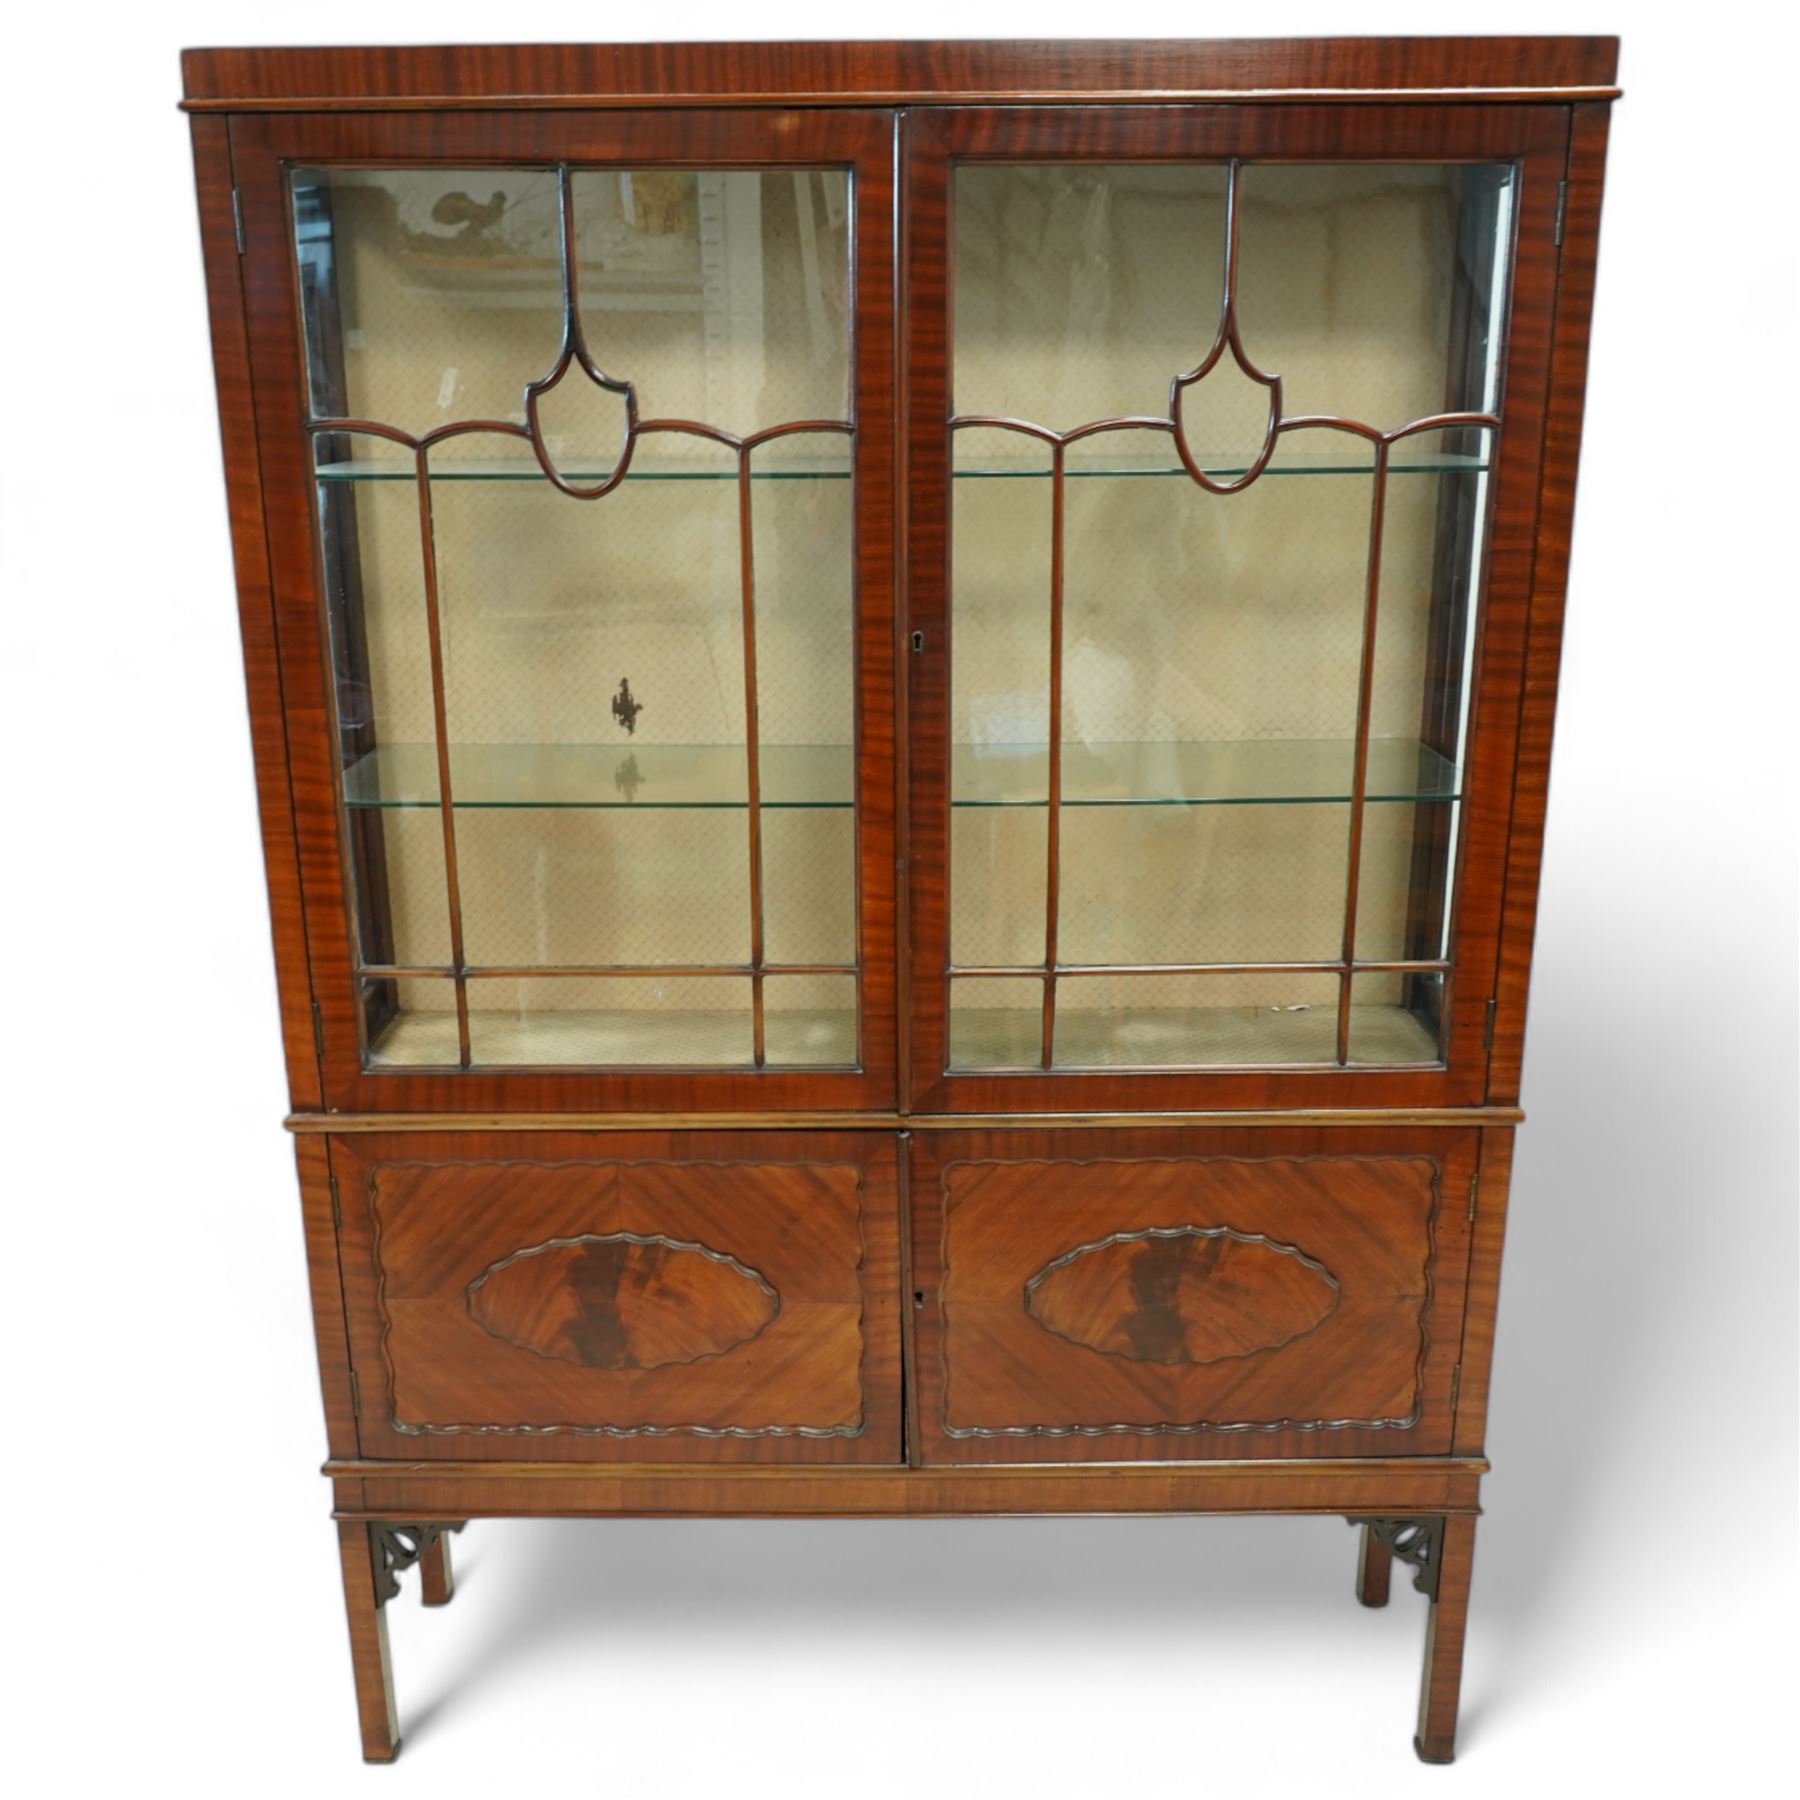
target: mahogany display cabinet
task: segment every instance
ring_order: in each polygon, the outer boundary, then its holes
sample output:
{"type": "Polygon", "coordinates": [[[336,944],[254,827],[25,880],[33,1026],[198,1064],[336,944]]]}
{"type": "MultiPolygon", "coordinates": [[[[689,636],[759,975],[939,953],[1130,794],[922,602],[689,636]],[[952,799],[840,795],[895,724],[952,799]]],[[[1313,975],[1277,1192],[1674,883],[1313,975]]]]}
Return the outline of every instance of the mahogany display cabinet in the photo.
{"type": "Polygon", "coordinates": [[[383,1610],[414,1563],[429,1603],[450,1597],[448,1533],[477,1517],[1339,1514],[1360,1528],[1359,1597],[1380,1605],[1398,1556],[1430,1609],[1417,1752],[1452,1757],[1511,1162],[1615,40],[1561,39],[192,51],[185,60],[288,1074],[364,1755],[398,1750],[383,1610]]]}

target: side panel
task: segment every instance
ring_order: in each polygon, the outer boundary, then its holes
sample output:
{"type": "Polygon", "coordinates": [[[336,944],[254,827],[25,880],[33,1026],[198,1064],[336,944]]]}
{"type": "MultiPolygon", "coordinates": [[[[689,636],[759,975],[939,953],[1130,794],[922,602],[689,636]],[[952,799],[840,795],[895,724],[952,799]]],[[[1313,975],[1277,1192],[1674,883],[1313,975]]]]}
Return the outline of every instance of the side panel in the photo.
{"type": "Polygon", "coordinates": [[[900,1459],[899,1252],[895,1145],[886,1134],[611,1135],[607,1137],[409,1134],[332,1142],[341,1196],[341,1252],[364,1455],[420,1460],[897,1463],[900,1459]]]}
{"type": "Polygon", "coordinates": [[[280,679],[241,275],[233,215],[233,175],[226,121],[196,118],[192,128],[205,271],[259,811],[272,923],[283,1040],[291,1100],[297,1108],[320,1104],[320,1071],[312,1021],[307,952],[280,679]]]}
{"type": "Polygon", "coordinates": [[[1609,107],[1592,105],[1575,108],[1569,159],[1563,254],[1557,295],[1554,359],[1543,451],[1544,496],[1533,577],[1530,628],[1523,687],[1515,800],[1510,831],[1489,1090],[1490,1102],[1507,1103],[1517,1100],[1547,805],[1552,732],[1556,701],[1597,258],[1609,107]]]}
{"type": "Polygon", "coordinates": [[[1452,1447],[1453,1384],[1461,1337],[1477,1133],[1469,1132],[1132,1132],[929,1133],[914,1138],[911,1194],[921,1443],[925,1462],[1109,1461],[1443,1454],[1452,1447]]]}

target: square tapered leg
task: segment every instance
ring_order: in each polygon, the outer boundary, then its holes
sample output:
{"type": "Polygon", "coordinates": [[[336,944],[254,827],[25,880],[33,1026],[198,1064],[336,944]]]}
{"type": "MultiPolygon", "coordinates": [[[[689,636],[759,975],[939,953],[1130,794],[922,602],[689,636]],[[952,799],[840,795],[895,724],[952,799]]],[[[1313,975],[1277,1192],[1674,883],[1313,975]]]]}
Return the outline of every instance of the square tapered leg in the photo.
{"type": "Polygon", "coordinates": [[[385,1612],[381,1600],[379,1554],[372,1529],[364,1523],[339,1521],[338,1534],[364,1760],[381,1763],[392,1761],[400,1749],[385,1612]]]}
{"type": "Polygon", "coordinates": [[[439,1534],[421,1556],[419,1563],[423,1604],[430,1606],[444,1606],[453,1598],[455,1589],[449,1530],[439,1534]]]}
{"type": "Polygon", "coordinates": [[[1360,1604],[1371,1607],[1385,1606],[1389,1600],[1392,1558],[1391,1550],[1379,1539],[1372,1525],[1364,1524],[1361,1529],[1356,1590],[1360,1604]]]}
{"type": "Polygon", "coordinates": [[[1454,1516],[1443,1519],[1435,1589],[1429,1612],[1416,1749],[1422,1761],[1444,1764],[1453,1761],[1472,1567],[1475,1526],[1474,1517],[1454,1516]]]}

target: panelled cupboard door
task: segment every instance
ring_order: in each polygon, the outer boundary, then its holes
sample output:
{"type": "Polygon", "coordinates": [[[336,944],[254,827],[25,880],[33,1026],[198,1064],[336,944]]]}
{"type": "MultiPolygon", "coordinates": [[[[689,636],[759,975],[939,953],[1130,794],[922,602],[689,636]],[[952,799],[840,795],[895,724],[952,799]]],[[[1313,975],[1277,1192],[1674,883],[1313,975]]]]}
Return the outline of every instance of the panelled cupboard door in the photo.
{"type": "Polygon", "coordinates": [[[912,1137],[910,1188],[919,1443],[925,1463],[1060,1462],[1432,1455],[1450,1452],[1469,1248],[1468,1203],[1476,1166],[1477,1132],[1451,1130],[1352,1130],[927,1132],[912,1137]]]}
{"type": "Polygon", "coordinates": [[[230,136],[243,228],[242,268],[325,1106],[331,1109],[701,1111],[894,1105],[893,118],[883,112],[673,111],[236,117],[230,136]]]}
{"type": "Polygon", "coordinates": [[[362,1454],[418,1460],[900,1463],[900,1267],[896,1141],[887,1133],[399,1134],[334,1138],[330,1154],[339,1192],[341,1262],[362,1454]]]}
{"type": "Polygon", "coordinates": [[[907,115],[907,288],[913,1105],[955,1111],[1469,1104],[1485,1093],[1484,1029],[1495,970],[1557,273],[1556,224],[1569,121],[1563,107],[1267,107],[929,109],[907,115]]]}

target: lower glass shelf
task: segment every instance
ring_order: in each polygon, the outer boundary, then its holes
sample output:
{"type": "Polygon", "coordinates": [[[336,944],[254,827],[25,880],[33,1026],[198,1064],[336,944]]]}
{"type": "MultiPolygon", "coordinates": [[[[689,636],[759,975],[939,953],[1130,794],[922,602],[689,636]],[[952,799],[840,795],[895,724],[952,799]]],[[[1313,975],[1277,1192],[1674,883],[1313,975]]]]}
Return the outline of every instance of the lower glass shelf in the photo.
{"type": "MultiPolygon", "coordinates": [[[[612,744],[454,744],[449,755],[453,803],[456,808],[745,808],[748,800],[747,756],[743,745],[612,744]]],[[[855,770],[850,746],[763,744],[759,750],[760,804],[770,808],[848,808],[855,803],[855,770]]],[[[356,761],[345,772],[345,801],[351,807],[436,808],[439,790],[436,748],[430,743],[388,743],[356,761]]]]}
{"type": "MultiPolygon", "coordinates": [[[[604,1068],[749,1068],[753,1066],[752,1017],[747,1009],[634,1010],[629,1008],[545,1010],[528,1013],[470,1008],[471,1060],[478,1066],[574,1066],[604,1068]]],[[[853,1009],[769,1009],[765,1015],[765,1062],[772,1067],[853,1067],[856,1063],[856,1015],[853,1009]]],[[[371,1068],[458,1066],[457,1016],[450,1010],[403,1011],[388,1024],[368,1053],[371,1068]]]]}
{"type": "MultiPolygon", "coordinates": [[[[449,755],[453,804],[459,808],[744,808],[748,802],[747,757],[741,745],[452,744],[449,755]]],[[[1355,746],[1353,739],[1064,743],[1062,754],[1062,804],[1081,806],[1344,803],[1353,797],[1355,746]]],[[[1048,749],[1039,742],[953,745],[952,805],[956,807],[1044,807],[1048,801],[1048,749]]],[[[760,803],[767,808],[850,808],[856,800],[853,746],[764,744],[759,749],[760,803]]],[[[389,742],[352,763],[345,773],[345,801],[351,808],[436,808],[439,770],[434,744],[389,742]]],[[[1457,766],[1414,739],[1376,738],[1369,745],[1365,796],[1372,802],[1453,801],[1459,797],[1457,766]]]]}
{"type": "MultiPolygon", "coordinates": [[[[1087,1008],[1063,1004],[1059,984],[1053,1066],[1058,1069],[1245,1067],[1265,1065],[1336,1064],[1337,1015],[1335,1006],[1276,1008],[1254,1006],[1087,1008]]],[[[1043,1017],[1039,1008],[966,1008],[951,1013],[950,1063],[953,1070],[1038,1069],[1043,1017]]],[[[1422,1018],[1398,1005],[1360,1004],[1353,1008],[1350,1059],[1356,1065],[1436,1065],[1440,1059],[1436,1033],[1422,1018]]]]}

